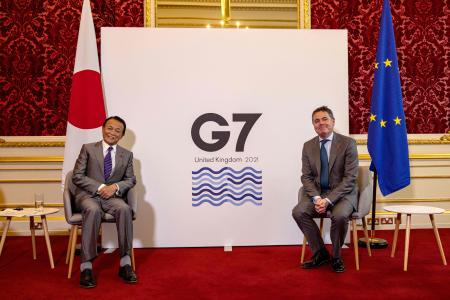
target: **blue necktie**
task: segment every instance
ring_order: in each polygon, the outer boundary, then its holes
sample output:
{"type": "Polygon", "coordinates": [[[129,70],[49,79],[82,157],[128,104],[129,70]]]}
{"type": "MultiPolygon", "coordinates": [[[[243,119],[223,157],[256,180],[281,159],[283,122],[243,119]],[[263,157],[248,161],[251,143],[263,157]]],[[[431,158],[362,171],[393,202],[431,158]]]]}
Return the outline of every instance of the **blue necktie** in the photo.
{"type": "Polygon", "coordinates": [[[112,163],[111,152],[113,149],[113,147],[111,145],[108,149],[108,151],[104,159],[104,175],[105,181],[108,179],[111,173],[112,169],[112,163]]]}
{"type": "Polygon", "coordinates": [[[320,141],[321,145],[320,152],[321,170],[320,177],[320,183],[322,192],[328,190],[329,186],[329,175],[328,177],[329,168],[327,150],[326,151],[325,145],[329,140],[325,139],[320,141]]]}

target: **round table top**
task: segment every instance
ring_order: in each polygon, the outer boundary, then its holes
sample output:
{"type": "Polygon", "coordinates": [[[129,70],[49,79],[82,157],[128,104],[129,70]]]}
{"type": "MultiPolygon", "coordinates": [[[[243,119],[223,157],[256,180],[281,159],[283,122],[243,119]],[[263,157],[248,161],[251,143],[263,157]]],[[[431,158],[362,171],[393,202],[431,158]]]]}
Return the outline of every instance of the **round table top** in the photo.
{"type": "Polygon", "coordinates": [[[6,209],[2,211],[0,211],[0,216],[7,217],[27,217],[42,216],[56,213],[60,210],[56,208],[45,208],[41,211],[38,211],[34,208],[23,208],[22,210],[8,209],[6,209]]]}
{"type": "Polygon", "coordinates": [[[396,205],[394,206],[386,206],[385,205],[384,210],[391,212],[407,214],[440,214],[445,212],[445,210],[441,208],[433,207],[429,206],[407,205],[396,205]]]}

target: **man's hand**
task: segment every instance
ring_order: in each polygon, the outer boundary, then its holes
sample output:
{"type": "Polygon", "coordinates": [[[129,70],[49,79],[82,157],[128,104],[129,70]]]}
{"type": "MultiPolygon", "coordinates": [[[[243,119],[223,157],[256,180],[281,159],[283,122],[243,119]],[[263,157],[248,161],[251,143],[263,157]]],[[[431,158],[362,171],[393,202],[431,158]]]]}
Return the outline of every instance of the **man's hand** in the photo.
{"type": "Polygon", "coordinates": [[[316,202],[315,207],[316,212],[320,214],[325,213],[327,208],[329,204],[327,200],[323,198],[318,198],[316,202]]]}
{"type": "Polygon", "coordinates": [[[117,186],[114,184],[110,185],[105,186],[98,191],[98,193],[101,198],[108,199],[112,197],[116,192],[117,190],[117,186]]]}

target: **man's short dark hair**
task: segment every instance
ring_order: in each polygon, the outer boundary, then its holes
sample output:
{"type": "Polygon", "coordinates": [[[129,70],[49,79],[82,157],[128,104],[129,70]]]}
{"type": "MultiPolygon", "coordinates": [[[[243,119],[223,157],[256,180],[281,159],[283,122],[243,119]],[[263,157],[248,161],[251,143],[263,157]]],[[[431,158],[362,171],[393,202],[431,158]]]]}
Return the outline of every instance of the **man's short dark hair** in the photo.
{"type": "Polygon", "coordinates": [[[326,106],[321,106],[317,108],[313,111],[312,116],[313,119],[314,114],[318,112],[327,112],[331,118],[331,119],[335,120],[332,110],[326,106]]]}
{"type": "Polygon", "coordinates": [[[121,117],[117,116],[111,116],[107,118],[103,123],[102,127],[104,128],[106,124],[109,120],[113,119],[121,123],[122,123],[123,127],[123,133],[121,134],[125,135],[126,127],[126,123],[121,117]]]}

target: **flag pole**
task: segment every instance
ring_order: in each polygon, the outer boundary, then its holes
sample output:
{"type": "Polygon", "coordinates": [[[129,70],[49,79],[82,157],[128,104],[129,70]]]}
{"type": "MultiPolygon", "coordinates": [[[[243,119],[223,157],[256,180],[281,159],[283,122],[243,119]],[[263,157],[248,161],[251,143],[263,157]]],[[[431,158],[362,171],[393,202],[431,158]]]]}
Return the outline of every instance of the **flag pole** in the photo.
{"type": "MultiPolygon", "coordinates": [[[[373,183],[372,200],[373,198],[372,207],[372,213],[371,232],[370,239],[369,237],[370,247],[373,249],[383,249],[387,247],[388,246],[388,242],[384,239],[375,237],[375,222],[376,204],[377,192],[376,194],[377,184],[377,172],[375,168],[374,167],[373,183]]],[[[363,247],[365,248],[367,247],[366,240],[365,238],[359,238],[358,243],[359,247],[363,247]]]]}

